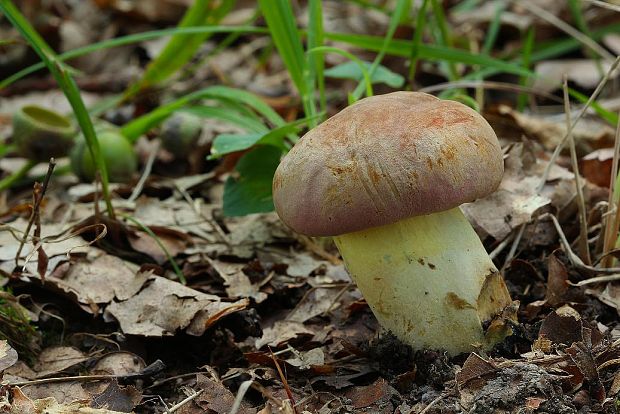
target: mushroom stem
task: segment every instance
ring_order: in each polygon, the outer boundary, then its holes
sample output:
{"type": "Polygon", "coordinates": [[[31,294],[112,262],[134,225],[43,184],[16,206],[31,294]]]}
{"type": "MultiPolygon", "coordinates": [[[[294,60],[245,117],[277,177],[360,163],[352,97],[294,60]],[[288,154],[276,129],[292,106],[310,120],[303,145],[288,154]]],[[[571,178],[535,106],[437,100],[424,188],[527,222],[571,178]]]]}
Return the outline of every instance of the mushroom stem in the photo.
{"type": "Polygon", "coordinates": [[[341,235],[334,238],[350,273],[381,325],[415,349],[444,349],[453,355],[478,348],[489,348],[510,333],[503,319],[512,302],[502,277],[489,257],[477,235],[458,207],[429,215],[411,217],[391,224],[341,235]]]}

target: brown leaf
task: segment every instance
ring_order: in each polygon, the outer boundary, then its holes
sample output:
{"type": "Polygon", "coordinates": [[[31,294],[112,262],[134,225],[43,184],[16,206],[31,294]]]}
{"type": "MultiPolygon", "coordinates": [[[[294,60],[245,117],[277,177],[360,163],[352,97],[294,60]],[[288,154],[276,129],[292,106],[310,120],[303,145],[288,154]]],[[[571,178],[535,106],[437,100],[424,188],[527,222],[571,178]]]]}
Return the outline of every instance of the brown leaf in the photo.
{"type": "Polygon", "coordinates": [[[247,301],[227,302],[222,302],[218,296],[205,294],[159,276],[151,276],[148,280],[145,287],[136,295],[122,302],[114,302],[106,308],[104,316],[109,320],[113,316],[120,324],[122,331],[127,334],[146,336],[169,336],[174,334],[177,330],[186,329],[189,334],[199,336],[216,320],[225,315],[230,311],[242,310],[247,305],[247,301]]]}
{"type": "Polygon", "coordinates": [[[372,385],[354,387],[345,394],[351,400],[351,404],[355,409],[359,409],[375,405],[375,406],[380,405],[380,401],[384,403],[390,400],[391,395],[397,393],[384,378],[379,378],[372,385]]]}
{"type": "Polygon", "coordinates": [[[471,203],[462,204],[461,208],[481,236],[489,235],[498,240],[504,239],[513,229],[530,221],[534,213],[541,208],[549,204],[551,200],[548,196],[542,195],[537,191],[540,181],[539,166],[529,158],[534,157],[523,144],[517,144],[511,149],[505,162],[505,172],[501,184],[497,191],[488,196],[471,203]]]}
{"type": "MultiPolygon", "coordinates": [[[[552,116],[546,115],[545,116],[524,114],[506,105],[501,105],[498,109],[501,114],[513,120],[516,124],[528,138],[539,141],[548,150],[553,150],[559,144],[566,134],[566,124],[564,112],[552,116]]],[[[614,136],[615,130],[603,121],[591,118],[582,118],[573,130],[573,134],[578,150],[584,153],[590,153],[593,149],[613,146],[614,136]]]]}
{"type": "Polygon", "coordinates": [[[568,290],[568,273],[566,268],[563,263],[559,260],[555,254],[551,254],[548,258],[548,274],[545,299],[550,306],[554,307],[565,301],[564,296],[568,290]]]}
{"type": "MultiPolygon", "coordinates": [[[[594,89],[600,81],[604,73],[608,72],[611,66],[611,62],[605,61],[597,61],[590,59],[562,59],[558,60],[546,60],[536,64],[535,71],[537,76],[532,87],[538,90],[550,92],[559,88],[558,79],[561,79],[563,75],[567,75],[569,80],[584,89],[594,89]],[[602,65],[602,71],[599,69],[602,65]]],[[[617,76],[618,72],[615,73],[613,77],[617,76]]]]}
{"type": "Polygon", "coordinates": [[[608,187],[610,182],[614,150],[613,148],[603,148],[592,152],[583,157],[580,162],[580,172],[587,180],[601,187],[608,187]]]}
{"type": "Polygon", "coordinates": [[[496,366],[490,361],[484,359],[475,353],[471,353],[463,365],[462,369],[456,374],[456,381],[458,386],[461,387],[465,386],[469,381],[483,377],[497,372],[496,366]]]}
{"type": "Polygon", "coordinates": [[[88,359],[88,357],[78,350],[72,347],[64,346],[56,346],[46,348],[39,354],[38,359],[34,364],[33,368],[36,373],[36,378],[40,378],[59,373],[78,364],[80,364],[88,359]]]}
{"type": "MultiPolygon", "coordinates": [[[[216,414],[226,414],[230,413],[235,400],[235,395],[220,382],[216,382],[201,374],[197,374],[197,387],[204,391],[193,401],[203,410],[207,410],[216,414]]],[[[241,414],[252,414],[256,413],[256,409],[252,408],[247,403],[242,402],[241,406],[237,412],[241,414]]]]}
{"type": "Polygon", "coordinates": [[[69,271],[62,275],[48,277],[47,283],[76,298],[85,311],[92,312],[97,309],[94,305],[106,305],[115,299],[125,300],[136,294],[151,274],[137,272],[133,267],[117,257],[106,254],[101,254],[93,260],[86,259],[78,261],[70,267],[69,271]]]}
{"type": "Polygon", "coordinates": [[[558,345],[570,346],[573,342],[580,342],[582,339],[582,332],[583,324],[580,315],[571,307],[565,305],[547,316],[543,321],[539,331],[539,337],[543,337],[558,345]]]}
{"type": "Polygon", "coordinates": [[[94,395],[90,407],[101,409],[115,410],[116,411],[126,413],[131,412],[140,402],[142,398],[142,394],[133,386],[120,387],[116,381],[112,381],[101,393],[94,395]]]}
{"type": "Polygon", "coordinates": [[[262,337],[256,340],[255,345],[257,350],[266,345],[278,347],[295,338],[302,336],[312,336],[313,332],[307,328],[302,323],[284,320],[280,320],[275,322],[273,326],[264,329],[262,337]]]}
{"type": "Polygon", "coordinates": [[[4,371],[8,368],[12,366],[16,363],[18,359],[18,355],[16,351],[10,346],[6,340],[0,340],[0,378],[4,371]]]}

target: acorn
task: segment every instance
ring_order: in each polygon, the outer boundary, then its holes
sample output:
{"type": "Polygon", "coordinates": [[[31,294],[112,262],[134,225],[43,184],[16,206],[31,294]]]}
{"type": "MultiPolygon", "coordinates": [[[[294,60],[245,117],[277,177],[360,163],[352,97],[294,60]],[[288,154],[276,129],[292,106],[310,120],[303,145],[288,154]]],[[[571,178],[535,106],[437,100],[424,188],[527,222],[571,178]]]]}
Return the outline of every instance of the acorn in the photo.
{"type": "MultiPolygon", "coordinates": [[[[103,125],[96,127],[97,136],[107,170],[108,176],[110,182],[126,182],[130,181],[133,175],[137,170],[137,158],[132,145],[114,126],[103,125]]],[[[83,181],[91,182],[95,179],[96,169],[96,165],[89,150],[84,137],[80,135],[70,155],[72,171],[83,181]]]]}
{"type": "Polygon", "coordinates": [[[186,158],[194,149],[202,131],[202,119],[195,115],[185,112],[177,112],[168,118],[162,126],[160,137],[162,141],[163,148],[170,152],[177,158],[186,158]]]}
{"type": "Polygon", "coordinates": [[[47,162],[52,157],[56,158],[66,156],[72,147],[76,130],[68,118],[58,113],[36,105],[30,105],[20,108],[12,117],[13,129],[13,140],[16,145],[19,155],[37,162],[47,162]]]}

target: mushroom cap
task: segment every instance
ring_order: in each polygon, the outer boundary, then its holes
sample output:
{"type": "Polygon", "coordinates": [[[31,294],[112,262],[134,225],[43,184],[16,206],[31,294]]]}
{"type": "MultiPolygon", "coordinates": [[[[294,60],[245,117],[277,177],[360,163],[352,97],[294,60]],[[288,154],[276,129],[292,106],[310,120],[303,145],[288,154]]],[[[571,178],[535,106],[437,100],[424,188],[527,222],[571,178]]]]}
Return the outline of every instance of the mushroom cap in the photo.
{"type": "Polygon", "coordinates": [[[502,151],[494,131],[482,116],[472,109],[458,102],[440,99],[428,94],[417,92],[397,92],[363,99],[348,107],[305,134],[282,160],[275,173],[273,181],[273,197],[276,210],[281,219],[296,232],[312,236],[333,236],[393,223],[406,218],[450,209],[492,193],[499,185],[503,172],[502,151]]]}

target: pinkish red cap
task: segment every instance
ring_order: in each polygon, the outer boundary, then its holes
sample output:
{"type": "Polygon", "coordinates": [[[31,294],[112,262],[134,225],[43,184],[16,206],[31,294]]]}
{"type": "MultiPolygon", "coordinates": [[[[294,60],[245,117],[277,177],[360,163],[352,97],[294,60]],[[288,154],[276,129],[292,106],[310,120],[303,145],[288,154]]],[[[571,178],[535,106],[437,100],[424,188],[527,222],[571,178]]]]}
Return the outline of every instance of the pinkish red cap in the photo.
{"type": "Polygon", "coordinates": [[[298,233],[314,236],[338,235],[393,223],[404,218],[446,210],[487,195],[498,187],[503,173],[502,151],[494,131],[482,116],[472,109],[458,102],[440,99],[428,94],[416,92],[396,92],[363,99],[343,110],[307,133],[282,160],[273,178],[273,197],[276,210],[282,221],[298,233]]]}

